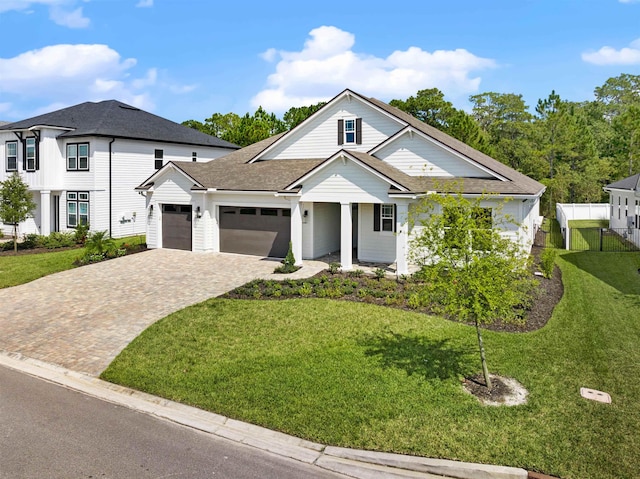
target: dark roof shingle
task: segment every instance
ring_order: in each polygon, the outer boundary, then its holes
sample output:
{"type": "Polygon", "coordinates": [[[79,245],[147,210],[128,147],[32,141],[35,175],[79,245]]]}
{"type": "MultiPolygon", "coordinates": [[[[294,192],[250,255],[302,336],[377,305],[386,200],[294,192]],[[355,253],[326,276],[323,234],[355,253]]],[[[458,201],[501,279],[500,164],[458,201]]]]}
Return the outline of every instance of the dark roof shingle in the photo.
{"type": "Polygon", "coordinates": [[[56,127],[71,130],[58,135],[61,137],[100,136],[164,142],[233,149],[238,149],[238,146],[218,138],[179,124],[137,108],[115,100],[109,100],[98,102],[87,102],[20,121],[0,126],[0,130],[15,130],[26,129],[36,126],[45,126],[56,127]]]}
{"type": "Polygon", "coordinates": [[[631,176],[610,184],[604,188],[610,189],[609,188],[613,189],[626,190],[640,190],[640,173],[631,176]]]}

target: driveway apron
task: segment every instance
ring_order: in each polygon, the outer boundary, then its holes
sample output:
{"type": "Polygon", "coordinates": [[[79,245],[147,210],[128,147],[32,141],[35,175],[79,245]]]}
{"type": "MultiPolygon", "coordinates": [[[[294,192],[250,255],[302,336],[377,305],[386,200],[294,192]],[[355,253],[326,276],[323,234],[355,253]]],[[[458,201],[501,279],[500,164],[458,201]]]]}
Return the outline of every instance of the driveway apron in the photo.
{"type": "Polygon", "coordinates": [[[16,353],[63,366],[69,369],[94,375],[101,373],[125,346],[151,324],[177,310],[223,293],[256,278],[269,277],[278,263],[264,258],[228,254],[196,253],[184,251],[157,249],[54,274],[23,285],[0,290],[0,350],[16,353]]]}

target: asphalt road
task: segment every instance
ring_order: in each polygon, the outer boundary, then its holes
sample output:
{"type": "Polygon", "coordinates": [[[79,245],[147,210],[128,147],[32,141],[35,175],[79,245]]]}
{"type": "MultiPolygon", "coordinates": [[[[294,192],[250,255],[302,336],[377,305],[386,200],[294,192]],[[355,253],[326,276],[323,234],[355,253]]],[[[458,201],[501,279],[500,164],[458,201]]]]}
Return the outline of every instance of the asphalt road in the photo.
{"type": "Polygon", "coordinates": [[[260,451],[121,407],[0,366],[0,479],[87,478],[218,478],[241,479],[247,478],[274,479],[335,479],[343,477],[315,467],[260,451]]]}

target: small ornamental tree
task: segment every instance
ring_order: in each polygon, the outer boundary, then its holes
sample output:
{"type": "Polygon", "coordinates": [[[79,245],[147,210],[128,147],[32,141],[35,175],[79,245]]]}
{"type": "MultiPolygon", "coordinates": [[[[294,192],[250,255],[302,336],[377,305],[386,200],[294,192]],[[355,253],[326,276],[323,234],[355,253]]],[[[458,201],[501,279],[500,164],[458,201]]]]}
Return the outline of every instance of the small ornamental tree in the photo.
{"type": "Polygon", "coordinates": [[[491,209],[484,206],[488,197],[469,199],[458,194],[430,195],[424,199],[410,215],[410,224],[413,228],[413,238],[410,242],[410,259],[421,268],[419,274],[424,281],[421,288],[411,300],[418,304],[428,305],[437,312],[462,322],[471,322],[475,324],[483,373],[487,388],[491,391],[492,385],[488,370],[480,326],[500,320],[504,322],[515,322],[521,318],[522,310],[530,305],[535,282],[530,273],[530,259],[513,240],[502,236],[499,231],[515,221],[501,214],[501,205],[492,203],[491,209]]]}
{"type": "Polygon", "coordinates": [[[0,183],[0,221],[13,226],[13,232],[14,252],[17,252],[17,232],[19,223],[25,221],[31,213],[37,206],[33,200],[32,193],[28,191],[28,185],[23,181],[18,172],[15,172],[4,181],[0,183]]]}

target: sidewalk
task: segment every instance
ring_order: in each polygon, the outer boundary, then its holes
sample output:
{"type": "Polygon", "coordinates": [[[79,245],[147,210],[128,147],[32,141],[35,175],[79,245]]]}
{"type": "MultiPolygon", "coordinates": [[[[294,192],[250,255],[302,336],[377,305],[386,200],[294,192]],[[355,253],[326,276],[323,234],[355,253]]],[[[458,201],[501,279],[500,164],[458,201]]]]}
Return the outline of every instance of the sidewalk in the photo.
{"type": "Polygon", "coordinates": [[[387,478],[394,479],[411,478],[434,479],[450,478],[465,479],[528,479],[527,471],[516,468],[476,464],[326,446],[256,426],[106,382],[94,377],[20,355],[0,351],[0,365],[103,400],[211,434],[260,449],[271,453],[317,466],[349,477],[361,479],[376,479],[387,478]]]}

